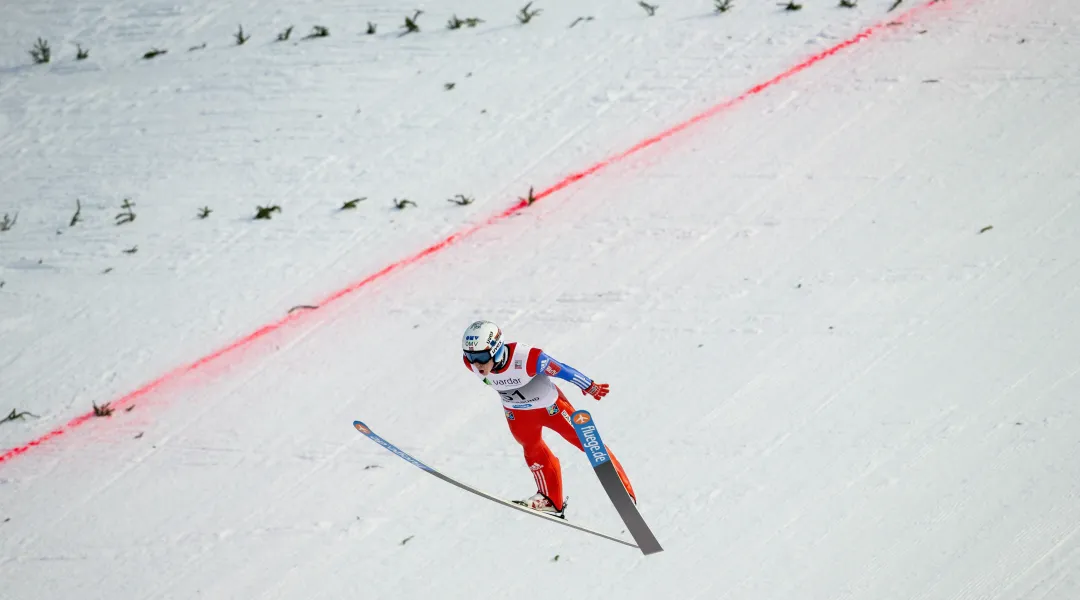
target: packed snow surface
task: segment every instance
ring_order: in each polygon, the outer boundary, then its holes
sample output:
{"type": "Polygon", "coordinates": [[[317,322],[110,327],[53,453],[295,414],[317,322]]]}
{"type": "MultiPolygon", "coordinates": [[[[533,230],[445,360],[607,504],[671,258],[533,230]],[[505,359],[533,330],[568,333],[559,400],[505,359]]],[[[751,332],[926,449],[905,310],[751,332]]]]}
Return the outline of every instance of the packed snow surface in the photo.
{"type": "MultiPolygon", "coordinates": [[[[18,217],[0,236],[0,419],[0,428],[0,597],[5,599],[228,598],[587,598],[1075,600],[1080,597],[1080,208],[1080,15],[1070,0],[943,0],[906,18],[915,1],[861,0],[854,9],[808,0],[798,12],[767,2],[737,1],[723,14],[708,0],[660,2],[653,17],[631,0],[539,0],[531,23],[518,23],[516,5],[490,0],[411,4],[390,0],[270,0],[258,3],[42,0],[6,3],[0,23],[0,216],[18,217]],[[574,405],[589,409],[635,485],[641,509],[666,551],[652,556],[484,502],[423,473],[353,431],[355,418],[430,465],[503,498],[525,498],[535,490],[496,396],[463,368],[457,346],[464,327],[479,317],[499,322],[508,338],[540,347],[613,390],[600,404],[563,385],[574,405]],[[506,217],[486,222],[519,201],[719,105],[880,23],[868,37],[506,217]],[[461,231],[474,232],[362,286],[358,282],[461,231]],[[38,36],[50,43],[51,63],[35,65],[28,53],[38,36]],[[476,27],[446,28],[454,15],[483,19],[476,27]],[[66,425],[107,402],[116,412],[66,425]],[[419,32],[401,35],[417,8],[419,32]],[[271,220],[254,220],[256,209],[275,207],[271,220]]],[[[574,522],[626,536],[584,456],[553,434],[574,522]]]]}

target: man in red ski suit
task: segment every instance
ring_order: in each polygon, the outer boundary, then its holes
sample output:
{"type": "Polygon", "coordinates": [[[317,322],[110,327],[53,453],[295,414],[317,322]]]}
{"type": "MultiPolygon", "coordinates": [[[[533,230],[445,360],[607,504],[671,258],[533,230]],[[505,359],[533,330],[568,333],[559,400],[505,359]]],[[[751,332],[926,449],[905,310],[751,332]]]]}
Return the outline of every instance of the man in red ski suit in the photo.
{"type": "MultiPolygon", "coordinates": [[[[580,450],[584,451],[570,420],[570,416],[575,410],[551,378],[558,378],[573,383],[585,394],[600,400],[609,392],[609,384],[599,384],[569,366],[556,361],[541,350],[515,342],[503,343],[501,330],[492,322],[478,321],[468,327],[462,339],[463,360],[466,367],[499,393],[511,433],[524,450],[525,461],[533,473],[538,493],[526,500],[515,502],[536,510],[562,517],[565,509],[560,462],[542,438],[542,429],[546,427],[556,432],[580,450]]],[[[627,492],[636,503],[634,491],[621,465],[608,447],[610,458],[627,492]]]]}

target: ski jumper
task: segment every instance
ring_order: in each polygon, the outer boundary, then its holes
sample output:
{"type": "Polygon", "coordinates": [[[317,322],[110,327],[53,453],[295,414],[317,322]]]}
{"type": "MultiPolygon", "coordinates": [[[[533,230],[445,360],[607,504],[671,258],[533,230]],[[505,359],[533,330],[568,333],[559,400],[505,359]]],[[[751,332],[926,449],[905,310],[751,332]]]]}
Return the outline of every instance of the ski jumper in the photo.
{"type": "MultiPolygon", "coordinates": [[[[562,510],[564,502],[560,462],[542,438],[543,427],[553,430],[578,449],[584,451],[569,418],[575,410],[554,382],[553,377],[569,381],[582,390],[589,389],[593,381],[571,367],[556,361],[540,349],[513,342],[506,344],[507,358],[502,370],[493,371],[485,378],[468,361],[463,359],[467,368],[498,392],[501,398],[507,423],[514,438],[523,447],[525,460],[533,474],[538,492],[547,497],[558,510],[562,510]]],[[[629,480],[615,456],[608,447],[611,461],[628,493],[636,498],[629,480]]]]}

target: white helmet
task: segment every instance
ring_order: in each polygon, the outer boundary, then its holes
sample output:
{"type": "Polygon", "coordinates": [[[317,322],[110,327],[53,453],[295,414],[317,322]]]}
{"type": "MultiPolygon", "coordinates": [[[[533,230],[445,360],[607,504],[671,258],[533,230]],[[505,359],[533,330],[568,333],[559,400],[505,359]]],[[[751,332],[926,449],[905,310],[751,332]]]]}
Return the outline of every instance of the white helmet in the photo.
{"type": "Polygon", "coordinates": [[[504,349],[501,331],[497,325],[488,321],[476,321],[467,328],[462,339],[462,348],[464,356],[470,363],[482,364],[494,359],[498,362],[498,358],[504,349]]]}

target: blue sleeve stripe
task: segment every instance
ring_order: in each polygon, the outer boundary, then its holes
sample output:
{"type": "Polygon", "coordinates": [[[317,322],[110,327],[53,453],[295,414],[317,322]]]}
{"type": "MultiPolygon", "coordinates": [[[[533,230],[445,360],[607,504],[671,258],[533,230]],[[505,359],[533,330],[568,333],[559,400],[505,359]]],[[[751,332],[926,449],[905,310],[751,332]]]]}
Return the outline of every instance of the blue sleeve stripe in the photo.
{"type": "Polygon", "coordinates": [[[584,391],[592,385],[593,381],[572,367],[563,363],[557,361],[542,351],[539,357],[537,368],[537,373],[540,374],[547,368],[548,364],[555,364],[561,369],[554,377],[570,382],[584,391]]]}

